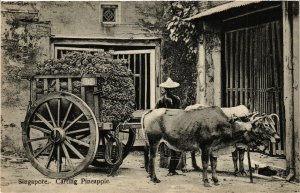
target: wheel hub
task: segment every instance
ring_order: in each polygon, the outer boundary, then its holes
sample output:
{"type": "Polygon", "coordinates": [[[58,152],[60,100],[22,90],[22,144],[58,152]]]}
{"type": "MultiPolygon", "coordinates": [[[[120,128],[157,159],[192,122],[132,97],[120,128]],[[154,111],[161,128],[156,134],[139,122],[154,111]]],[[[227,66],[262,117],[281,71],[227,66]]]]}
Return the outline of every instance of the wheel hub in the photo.
{"type": "Polygon", "coordinates": [[[53,141],[55,143],[61,143],[65,140],[66,136],[65,132],[62,128],[58,127],[59,128],[54,128],[51,133],[50,136],[51,141],[53,141]]]}

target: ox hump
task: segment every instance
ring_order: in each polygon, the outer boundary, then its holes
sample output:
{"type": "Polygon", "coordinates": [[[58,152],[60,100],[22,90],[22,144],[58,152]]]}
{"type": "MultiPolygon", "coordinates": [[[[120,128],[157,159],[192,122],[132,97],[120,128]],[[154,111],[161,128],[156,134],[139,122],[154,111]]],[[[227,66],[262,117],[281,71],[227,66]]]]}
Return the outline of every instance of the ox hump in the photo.
{"type": "Polygon", "coordinates": [[[154,121],[156,121],[162,117],[166,112],[167,109],[165,108],[160,108],[158,109],[154,109],[145,113],[143,116],[143,121],[145,125],[146,125],[154,121]]]}

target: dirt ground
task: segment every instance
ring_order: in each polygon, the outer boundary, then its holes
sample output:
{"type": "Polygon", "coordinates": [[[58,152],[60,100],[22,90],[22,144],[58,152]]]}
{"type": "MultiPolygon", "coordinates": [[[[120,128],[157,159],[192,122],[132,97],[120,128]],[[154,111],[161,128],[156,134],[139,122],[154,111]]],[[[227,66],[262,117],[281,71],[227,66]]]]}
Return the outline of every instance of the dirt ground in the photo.
{"type": "MultiPolygon", "coordinates": [[[[54,179],[50,179],[42,175],[27,162],[23,164],[10,164],[6,163],[2,164],[1,188],[1,192],[5,193],[9,192],[13,193],[20,192],[41,192],[46,193],[61,192],[65,193],[70,192],[126,192],[193,192],[228,192],[232,193],[239,192],[300,192],[300,188],[299,184],[286,182],[278,179],[267,180],[258,178],[254,178],[254,183],[250,183],[249,177],[235,177],[231,172],[233,167],[231,161],[231,157],[226,155],[219,158],[218,166],[220,185],[207,188],[203,186],[201,173],[193,171],[190,165],[190,160],[188,157],[188,167],[191,171],[186,173],[178,172],[182,175],[167,177],[167,169],[157,167],[157,175],[162,182],[158,184],[151,183],[143,167],[143,156],[139,153],[131,153],[126,159],[117,173],[115,177],[108,177],[106,173],[92,166],[72,180],[66,182],[70,184],[60,184],[61,182],[54,179]],[[24,183],[24,180],[39,180],[40,184],[42,179],[49,184],[42,184],[30,185],[24,183]],[[99,180],[98,184],[87,184],[85,180],[99,180]],[[77,185],[73,184],[77,179],[77,185]]],[[[269,157],[253,154],[251,159],[269,160],[274,159],[269,157]]],[[[196,158],[199,160],[199,156],[196,158]]]]}
{"type": "MultiPolygon", "coordinates": [[[[186,173],[178,172],[182,175],[167,177],[167,169],[158,167],[158,162],[156,162],[156,166],[157,176],[162,182],[156,185],[150,181],[143,167],[143,155],[139,152],[132,152],[124,161],[117,173],[115,177],[108,177],[106,173],[96,168],[91,166],[74,178],[64,183],[44,176],[31,166],[30,162],[25,162],[20,164],[12,163],[1,159],[1,192],[5,193],[30,192],[57,193],[61,192],[65,193],[84,192],[129,192],[127,193],[137,192],[211,192],[215,193],[220,192],[228,192],[232,193],[245,192],[300,192],[300,184],[287,182],[281,179],[272,178],[268,179],[254,178],[254,183],[250,183],[249,177],[235,177],[232,172],[233,168],[232,159],[230,155],[221,156],[218,160],[218,175],[220,182],[220,186],[215,186],[211,183],[212,187],[208,188],[204,187],[202,181],[202,173],[197,172],[192,170],[190,156],[188,153],[187,158],[187,167],[190,171],[186,173]],[[98,182],[98,184],[88,183],[88,181],[98,182]],[[40,184],[28,184],[35,181],[40,184]]],[[[1,154],[11,151],[13,153],[17,151],[22,152],[21,131],[20,123],[25,118],[26,106],[22,109],[2,109],[2,116],[5,127],[1,128],[1,144],[7,146],[1,154]],[[13,141],[13,145],[7,143],[13,141]],[[12,149],[11,145],[15,146],[12,149]],[[11,138],[4,138],[7,136],[11,138]]],[[[252,164],[258,162],[263,164],[285,168],[285,160],[255,153],[251,153],[252,164]]],[[[197,158],[199,166],[201,166],[199,154],[197,158]]],[[[9,156],[15,157],[16,153],[9,156]]],[[[244,163],[248,163],[246,157],[244,163]]],[[[245,168],[249,167],[246,164],[245,168]]],[[[211,177],[211,172],[208,176],[211,177]]]]}

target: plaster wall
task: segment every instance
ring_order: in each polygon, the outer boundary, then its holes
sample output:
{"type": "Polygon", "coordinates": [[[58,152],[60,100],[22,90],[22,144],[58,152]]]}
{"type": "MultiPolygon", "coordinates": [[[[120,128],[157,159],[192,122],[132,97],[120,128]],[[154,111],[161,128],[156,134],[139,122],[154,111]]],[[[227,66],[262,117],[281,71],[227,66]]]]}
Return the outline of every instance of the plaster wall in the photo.
{"type": "Polygon", "coordinates": [[[136,10],[136,6],[144,2],[121,2],[113,1],[108,4],[116,4],[120,10],[120,22],[116,24],[112,24],[106,25],[102,23],[101,12],[101,4],[107,4],[108,2],[99,1],[95,1],[73,2],[41,2],[37,3],[37,6],[40,11],[39,16],[41,20],[50,21],[51,23],[51,30],[52,35],[57,36],[77,36],[100,37],[143,37],[147,35],[146,31],[141,30],[137,24],[139,17],[136,10]]]}

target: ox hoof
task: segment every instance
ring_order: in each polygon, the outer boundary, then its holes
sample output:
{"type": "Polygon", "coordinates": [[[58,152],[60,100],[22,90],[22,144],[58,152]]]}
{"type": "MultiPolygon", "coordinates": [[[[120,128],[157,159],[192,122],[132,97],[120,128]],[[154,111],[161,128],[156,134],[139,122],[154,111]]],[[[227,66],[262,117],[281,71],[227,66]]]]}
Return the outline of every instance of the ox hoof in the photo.
{"type": "Polygon", "coordinates": [[[190,171],[186,168],[184,168],[180,170],[184,173],[186,173],[190,171]]]}
{"type": "Polygon", "coordinates": [[[209,183],[208,179],[205,179],[204,182],[204,187],[212,187],[209,183]]]}
{"type": "Polygon", "coordinates": [[[204,187],[213,187],[207,182],[205,182],[204,185],[204,187]]]}
{"type": "Polygon", "coordinates": [[[238,177],[247,176],[247,173],[244,171],[240,172],[234,172],[234,175],[238,177]]]}
{"type": "Polygon", "coordinates": [[[201,171],[201,168],[198,166],[193,166],[194,170],[197,171],[201,171]]]}
{"type": "Polygon", "coordinates": [[[219,181],[215,181],[217,182],[214,182],[215,187],[216,186],[220,185],[219,181]]]}
{"type": "Polygon", "coordinates": [[[151,181],[155,183],[160,183],[161,182],[158,178],[154,177],[156,178],[152,178],[151,181]]]}
{"type": "Polygon", "coordinates": [[[239,172],[238,171],[234,171],[234,176],[239,176],[239,172]]]}

